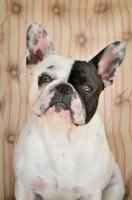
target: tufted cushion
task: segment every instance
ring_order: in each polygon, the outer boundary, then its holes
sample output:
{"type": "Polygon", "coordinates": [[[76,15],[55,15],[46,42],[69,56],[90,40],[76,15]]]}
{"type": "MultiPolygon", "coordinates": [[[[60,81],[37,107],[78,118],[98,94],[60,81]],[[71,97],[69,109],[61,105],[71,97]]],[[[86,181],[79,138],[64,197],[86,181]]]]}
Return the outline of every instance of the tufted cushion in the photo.
{"type": "Polygon", "coordinates": [[[114,153],[115,158],[118,163],[121,170],[126,188],[126,193],[124,199],[132,200],[132,54],[132,32],[131,28],[132,24],[132,0],[58,0],[12,0],[0,0],[0,200],[14,200],[14,185],[13,162],[13,151],[17,142],[21,128],[25,123],[31,112],[28,100],[28,91],[30,83],[30,74],[26,69],[25,59],[26,55],[26,32],[29,25],[35,21],[43,25],[50,36],[53,42],[57,54],[75,59],[88,60],[94,56],[100,50],[112,42],[119,40],[125,43],[127,50],[126,56],[119,71],[115,82],[113,86],[105,90],[101,95],[98,111],[101,115],[106,128],[107,136],[111,151],[114,153]]]}

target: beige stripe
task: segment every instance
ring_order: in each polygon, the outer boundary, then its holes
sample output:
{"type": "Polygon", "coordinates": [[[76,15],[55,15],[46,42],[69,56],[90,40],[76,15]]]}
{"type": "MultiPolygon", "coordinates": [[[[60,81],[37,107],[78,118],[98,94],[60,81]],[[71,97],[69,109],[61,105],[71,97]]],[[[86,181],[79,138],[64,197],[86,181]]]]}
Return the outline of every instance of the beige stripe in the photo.
{"type": "MultiPolygon", "coordinates": [[[[1,51],[3,56],[6,60],[9,65],[10,60],[9,59],[9,45],[10,31],[10,18],[7,18],[3,24],[2,26],[3,34],[2,46],[1,51]]],[[[7,66],[7,69],[11,68],[9,67],[11,66],[7,66]]]]}
{"type": "MultiPolygon", "coordinates": [[[[42,0],[38,0],[40,1],[34,1],[34,21],[39,23],[42,24],[42,0]]],[[[45,8],[43,12],[46,12],[47,8],[46,10],[45,8]]]]}
{"type": "Polygon", "coordinates": [[[3,179],[3,144],[2,144],[5,131],[6,128],[4,123],[0,117],[0,199],[3,200],[4,198],[4,194],[3,179]]]}
{"type": "Polygon", "coordinates": [[[6,16],[6,8],[5,10],[6,6],[6,2],[5,1],[1,1],[3,2],[0,2],[0,7],[2,8],[0,14],[0,24],[3,22],[6,16]]]}
{"type": "MultiPolygon", "coordinates": [[[[13,77],[11,80],[10,86],[11,87],[7,88],[11,90],[11,102],[10,100],[11,106],[10,117],[10,121],[9,128],[10,134],[13,134],[14,136],[16,128],[19,118],[19,110],[20,98],[18,81],[17,77],[13,77]]],[[[8,114],[8,110],[7,108],[7,112],[8,114]]],[[[9,92],[8,90],[7,92],[9,92]]],[[[5,109],[6,111],[6,108],[5,109]]]]}
{"type": "MultiPolygon", "coordinates": [[[[19,16],[18,21],[18,38],[15,39],[19,39],[17,41],[17,49],[18,53],[16,54],[18,54],[16,62],[17,66],[17,68],[19,68],[22,61],[25,56],[27,51],[26,46],[26,35],[27,29],[26,24],[24,20],[21,16],[19,16]]],[[[18,72],[19,74],[19,71],[18,72]]]]}
{"type": "Polygon", "coordinates": [[[85,34],[85,33],[87,26],[87,18],[88,20],[87,16],[88,10],[87,12],[88,1],[86,0],[81,1],[83,0],[79,0],[78,15],[79,28],[81,33],[81,34],[85,34]]]}
{"type": "Polygon", "coordinates": [[[17,58],[18,54],[18,44],[17,46],[18,42],[18,28],[15,27],[18,27],[18,17],[14,14],[10,16],[10,36],[9,51],[9,58],[11,62],[12,65],[16,65],[17,58]]]}
{"type": "Polygon", "coordinates": [[[28,28],[30,24],[34,22],[34,0],[26,0],[26,6],[25,11],[26,19],[25,17],[27,24],[28,27],[26,28],[28,28]]]}
{"type": "MultiPolygon", "coordinates": [[[[8,84],[8,80],[7,76],[9,72],[7,70],[7,64],[5,60],[1,54],[0,55],[0,101],[1,101],[6,89],[8,84]]],[[[10,74],[9,75],[10,77],[10,74]]]]}

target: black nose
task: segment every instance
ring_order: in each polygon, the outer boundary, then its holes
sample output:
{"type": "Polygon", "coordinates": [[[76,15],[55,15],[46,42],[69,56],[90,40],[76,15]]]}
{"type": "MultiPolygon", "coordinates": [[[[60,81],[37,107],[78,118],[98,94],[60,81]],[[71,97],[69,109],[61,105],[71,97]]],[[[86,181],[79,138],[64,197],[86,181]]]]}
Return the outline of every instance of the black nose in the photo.
{"type": "Polygon", "coordinates": [[[56,88],[61,94],[66,95],[73,93],[73,91],[71,87],[65,84],[61,84],[56,87],[56,88]]]}

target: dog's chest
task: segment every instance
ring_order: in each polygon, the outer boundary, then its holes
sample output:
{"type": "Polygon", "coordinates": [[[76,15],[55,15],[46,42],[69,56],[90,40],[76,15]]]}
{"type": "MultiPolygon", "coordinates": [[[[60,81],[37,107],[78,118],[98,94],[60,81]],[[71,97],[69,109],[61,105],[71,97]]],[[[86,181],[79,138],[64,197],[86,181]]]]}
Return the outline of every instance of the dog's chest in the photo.
{"type": "Polygon", "coordinates": [[[86,195],[90,195],[95,189],[95,184],[99,183],[102,188],[106,181],[108,174],[107,175],[108,165],[110,169],[110,159],[109,152],[106,141],[104,135],[101,131],[103,131],[99,122],[95,124],[99,127],[90,127],[89,129],[90,133],[88,133],[87,125],[83,129],[79,128],[77,129],[75,134],[75,130],[71,131],[70,135],[64,132],[66,136],[62,135],[58,135],[55,133],[50,133],[45,129],[45,135],[39,135],[34,128],[28,136],[25,133],[24,141],[25,139],[25,149],[26,149],[24,157],[23,167],[18,164],[24,174],[26,178],[25,182],[29,184],[37,193],[41,193],[42,196],[47,199],[51,196],[51,198],[57,196],[64,196],[69,199],[73,199],[80,198],[86,195]],[[27,171],[23,170],[26,166],[27,171]]]}

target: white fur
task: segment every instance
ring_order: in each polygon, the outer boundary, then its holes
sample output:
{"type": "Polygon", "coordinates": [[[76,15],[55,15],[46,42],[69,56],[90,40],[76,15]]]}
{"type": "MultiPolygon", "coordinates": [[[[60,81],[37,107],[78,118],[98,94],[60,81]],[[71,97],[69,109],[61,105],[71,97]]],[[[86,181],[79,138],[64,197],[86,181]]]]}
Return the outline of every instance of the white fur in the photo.
{"type": "MultiPolygon", "coordinates": [[[[64,118],[53,111],[51,116],[50,110],[45,116],[39,118],[32,114],[21,134],[15,153],[15,172],[17,180],[16,185],[16,200],[34,200],[33,196],[34,192],[39,194],[46,200],[72,200],[76,199],[99,200],[101,199],[102,191],[108,184],[112,175],[115,164],[111,153],[109,150],[102,121],[96,113],[91,121],[86,125],[77,127],[69,120],[69,116],[64,118]]],[[[120,193],[120,200],[122,199],[123,187],[121,176],[118,171],[115,175],[115,179],[112,184],[116,184],[115,194],[112,194],[112,199],[106,197],[102,200],[117,200],[118,193],[120,193]]]]}
{"type": "Polygon", "coordinates": [[[14,162],[15,176],[16,174],[15,192],[16,200],[35,200],[35,194],[38,194],[42,196],[43,200],[112,200],[121,200],[123,196],[124,190],[123,182],[118,168],[109,149],[106,138],[104,127],[100,118],[97,113],[86,126],[84,125],[85,117],[85,110],[80,98],[73,86],[67,83],[69,75],[74,61],[57,55],[51,55],[37,65],[37,66],[33,71],[33,79],[30,90],[29,96],[31,107],[34,113],[30,117],[22,131],[15,151],[14,162]],[[57,113],[54,106],[48,108],[50,101],[54,94],[56,86],[61,83],[66,83],[73,89],[73,95],[71,103],[71,110],[75,111],[72,117],[71,116],[70,110],[62,110],[57,113]],[[39,88],[38,85],[38,78],[43,72],[49,74],[53,81],[39,88]],[[83,126],[74,126],[75,122],[82,124],[83,126]],[[50,66],[54,66],[52,70],[49,69],[50,66]],[[44,109],[48,109],[48,110],[44,113],[44,109]],[[44,105],[43,109],[39,108],[44,105]],[[35,115],[41,115],[39,117],[35,115]]]}
{"type": "Polygon", "coordinates": [[[32,110],[34,109],[34,105],[36,102],[37,97],[41,96],[42,90],[38,90],[38,77],[44,72],[48,74],[54,81],[53,81],[49,84],[48,84],[46,88],[42,88],[46,91],[47,91],[51,88],[49,87],[54,87],[62,81],[67,81],[73,64],[74,62],[74,60],[60,56],[55,54],[50,54],[46,59],[41,62],[34,68],[33,67],[32,75],[33,75],[31,87],[29,93],[29,98],[32,110]],[[52,71],[47,67],[54,66],[54,70],[53,68],[52,71]]]}
{"type": "Polygon", "coordinates": [[[33,111],[36,115],[42,115],[42,114],[49,106],[51,99],[54,95],[55,90],[56,86],[60,84],[61,83],[66,83],[74,90],[73,99],[71,103],[71,110],[75,109],[74,110],[73,119],[76,124],[80,124],[81,125],[85,124],[85,119],[86,115],[85,110],[77,93],[71,84],[67,83],[70,72],[72,67],[74,63],[74,60],[57,55],[56,54],[52,54],[44,60],[37,65],[32,73],[33,74],[33,78],[31,86],[29,93],[29,98],[31,107],[33,111]],[[38,87],[38,78],[42,73],[46,73],[48,75],[53,79],[51,83],[49,83],[41,88],[40,90],[38,87]],[[40,109],[41,105],[44,107],[41,111],[40,109]],[[47,68],[51,66],[53,66],[52,70],[49,68],[47,68]],[[51,92],[49,93],[52,89],[52,94],[51,92]]]}

